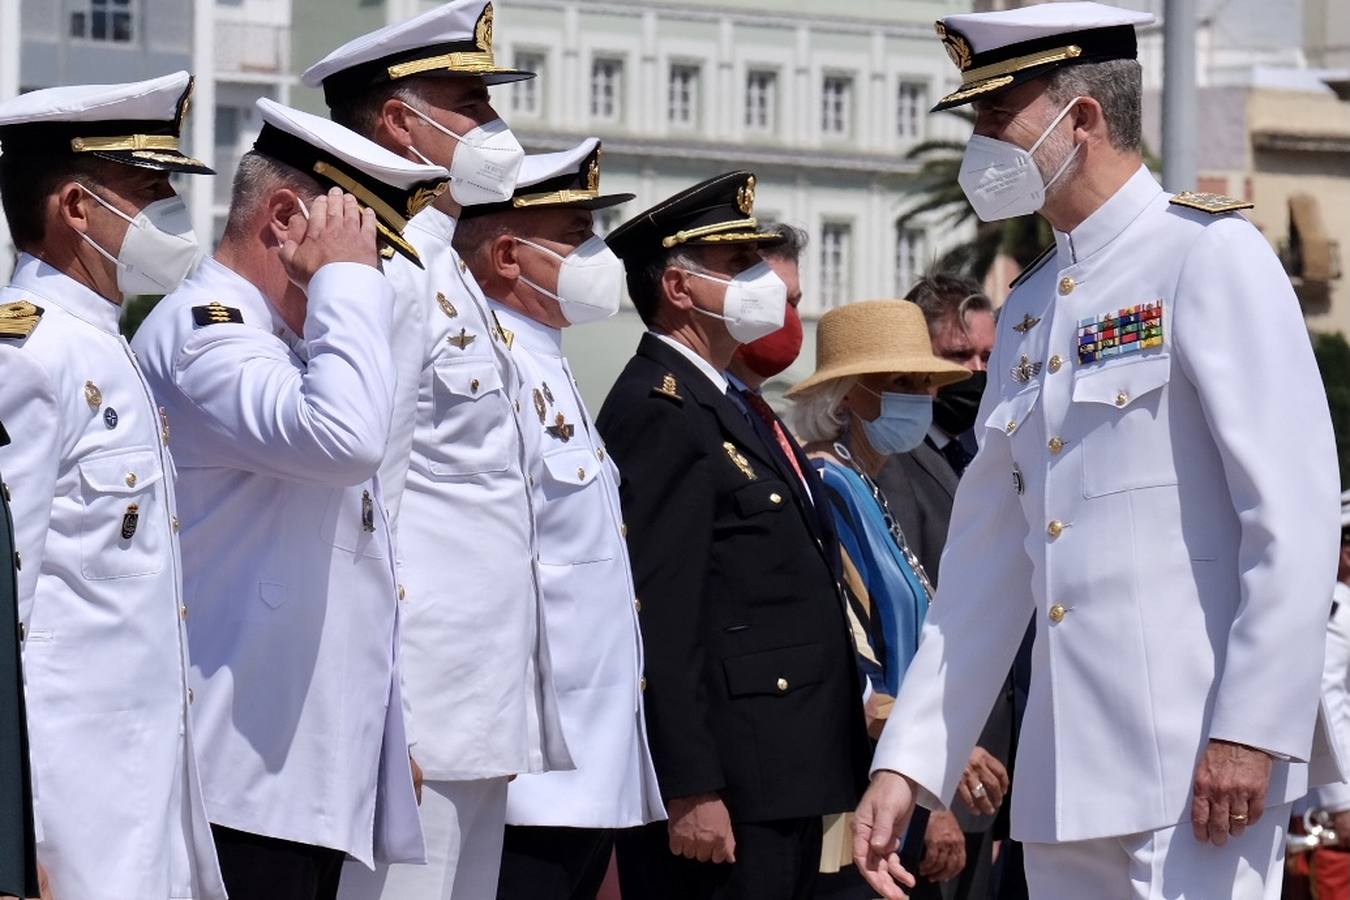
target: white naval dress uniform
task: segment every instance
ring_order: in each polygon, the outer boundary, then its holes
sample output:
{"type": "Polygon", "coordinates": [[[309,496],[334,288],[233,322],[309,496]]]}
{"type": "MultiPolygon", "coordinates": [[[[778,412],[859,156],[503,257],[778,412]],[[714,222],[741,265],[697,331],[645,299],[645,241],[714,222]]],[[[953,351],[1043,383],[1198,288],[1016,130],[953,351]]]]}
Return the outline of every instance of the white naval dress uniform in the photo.
{"type": "Polygon", "coordinates": [[[1069,234],[1056,233],[1056,251],[1014,291],[1004,309],[981,412],[982,448],[960,483],[943,563],[944,578],[873,764],[912,776],[927,807],[947,804],[1031,616],[1037,624],[1031,689],[1021,735],[1012,805],[1012,836],[1025,842],[1033,897],[1260,897],[1278,895],[1279,837],[1291,803],[1313,784],[1340,779],[1317,701],[1327,605],[1336,560],[1338,477],[1327,407],[1296,298],[1268,243],[1246,219],[1177,207],[1142,167],[1117,193],[1069,234]],[[1239,742],[1276,755],[1264,820],[1224,850],[1197,843],[1189,825],[1193,769],[1210,738],[1239,742]],[[1120,349],[1108,348],[1106,317],[1155,303],[1132,339],[1118,318],[1120,349]],[[1073,853],[1102,865],[1076,865],[1073,853]]]}
{"type": "Polygon", "coordinates": [[[381,472],[396,519],[403,616],[404,681],[418,723],[413,753],[426,778],[421,813],[427,840],[427,866],[380,868],[372,876],[346,867],[339,896],[350,900],[384,897],[388,900],[477,900],[495,895],[509,776],[572,767],[558,710],[539,595],[536,539],[530,481],[539,477],[537,428],[524,428],[514,400],[521,388],[517,365],[479,289],[450,245],[456,221],[430,206],[414,218],[403,235],[418,250],[425,270],[396,257],[385,265],[397,293],[397,353],[400,379],[392,434],[381,472]]]}
{"type": "Polygon", "coordinates": [[[0,305],[26,300],[45,311],[28,338],[0,340],[0,418],[14,442],[0,449],[0,462],[10,489],[19,555],[19,614],[27,635],[23,653],[39,834],[38,858],[60,900],[107,900],[111,898],[225,898],[209,825],[203,805],[188,711],[187,655],[172,462],[166,443],[169,434],[118,326],[118,306],[30,255],[22,254],[11,284],[0,292],[0,305]]]}
{"type": "Polygon", "coordinates": [[[562,348],[563,331],[536,321],[494,301],[488,303],[509,336],[523,379],[515,399],[540,437],[543,471],[535,490],[542,595],[555,683],[568,746],[576,770],[523,775],[509,786],[506,822],[513,825],[616,829],[641,825],[666,818],[647,742],[642,699],[642,644],[619,495],[620,476],[583,402],[562,348]]]}
{"type": "Polygon", "coordinates": [[[163,299],[142,324],[134,342],[156,396],[172,416],[179,465],[186,593],[194,611],[188,623],[205,796],[211,822],[233,829],[347,852],[361,863],[421,860],[423,848],[411,778],[398,673],[398,610],[392,544],[376,473],[388,436],[394,381],[391,351],[392,289],[378,270],[356,263],[326,264],[310,279],[304,339],[292,335],[257,287],[210,258],[176,292],[163,299]],[[196,325],[193,309],[217,301],[243,320],[196,325]]]}
{"type": "MultiPolygon", "coordinates": [[[[1333,590],[1334,610],[1329,618],[1322,684],[1323,698],[1331,730],[1343,759],[1350,759],[1350,585],[1337,581],[1333,590]]],[[[1333,812],[1350,811],[1350,783],[1337,782],[1323,786],[1313,791],[1312,802],[1319,808],[1333,812]]]]}

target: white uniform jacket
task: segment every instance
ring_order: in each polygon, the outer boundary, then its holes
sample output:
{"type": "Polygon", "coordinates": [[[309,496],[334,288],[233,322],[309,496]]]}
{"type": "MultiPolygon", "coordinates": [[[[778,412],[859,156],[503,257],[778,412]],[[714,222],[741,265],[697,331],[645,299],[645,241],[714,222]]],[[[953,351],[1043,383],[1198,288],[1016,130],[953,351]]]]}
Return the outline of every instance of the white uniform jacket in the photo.
{"type": "Polygon", "coordinates": [[[418,720],[414,754],[428,780],[469,780],[571,768],[554,690],[538,586],[536,533],[529,479],[538,479],[538,430],[524,428],[515,402],[521,379],[512,353],[477,286],[450,245],[455,221],[431,206],[415,217],[405,235],[422,256],[423,270],[398,257],[385,264],[398,296],[396,318],[399,387],[394,401],[395,421],[380,477],[390,485],[390,507],[396,522],[400,580],[404,589],[403,659],[405,685],[418,720]]]}
{"type": "Polygon", "coordinates": [[[19,612],[27,637],[24,648],[33,778],[38,801],[39,860],[49,874],[53,894],[65,900],[105,900],[112,897],[217,898],[225,897],[201,794],[188,711],[187,657],[172,464],[166,444],[167,432],[129,348],[118,330],[118,307],[56,270],[24,253],[0,305],[26,300],[44,310],[36,330],[25,338],[0,339],[0,419],[13,442],[0,449],[0,466],[9,484],[19,557],[19,612]]]}
{"type": "Polygon", "coordinates": [[[188,626],[205,795],[211,822],[242,831],[346,851],[363,863],[421,860],[422,838],[412,787],[398,674],[398,612],[392,545],[376,473],[387,440],[394,383],[391,353],[392,289],[378,270],[352,262],[326,265],[311,279],[303,340],[294,337],[255,286],[212,259],[152,311],[133,340],[153,390],[172,418],[178,458],[186,593],[193,610],[188,626]]]}
{"type": "Polygon", "coordinates": [[[523,380],[515,399],[525,412],[526,426],[537,431],[541,446],[542,476],[536,480],[534,498],[538,529],[539,571],[549,649],[567,743],[576,770],[523,776],[509,785],[506,821],[510,824],[594,828],[627,828],[666,818],[648,748],[642,701],[642,644],[619,495],[619,473],[583,403],[562,348],[562,332],[490,300],[490,306],[510,338],[523,380]]]}
{"type": "Polygon", "coordinates": [[[1035,842],[1070,841],[1141,832],[1176,825],[1189,815],[1194,768],[1209,739],[1236,741],[1276,754],[1268,805],[1302,797],[1309,783],[1308,759],[1319,757],[1312,784],[1340,778],[1322,717],[1317,715],[1326,617],[1337,553],[1339,484],[1326,400],[1295,294],[1277,259],[1258,230],[1238,214],[1214,215],[1174,204],[1143,167],[1117,193],[1070,234],[1056,233],[1056,249],[1012,294],[1003,310],[980,417],[981,449],[960,483],[942,567],[944,576],[873,765],[910,774],[927,793],[924,805],[948,803],[1030,617],[1036,622],[1032,685],[1021,733],[1012,806],[1014,838],[1035,842]]]}
{"type": "MultiPolygon", "coordinates": [[[[1333,610],[1328,623],[1327,640],[1322,682],[1323,696],[1330,727],[1343,760],[1350,758],[1350,586],[1337,581],[1333,594],[1333,610]]],[[[1315,805],[1334,812],[1350,810],[1350,784],[1339,782],[1323,786],[1313,793],[1315,805]]]]}

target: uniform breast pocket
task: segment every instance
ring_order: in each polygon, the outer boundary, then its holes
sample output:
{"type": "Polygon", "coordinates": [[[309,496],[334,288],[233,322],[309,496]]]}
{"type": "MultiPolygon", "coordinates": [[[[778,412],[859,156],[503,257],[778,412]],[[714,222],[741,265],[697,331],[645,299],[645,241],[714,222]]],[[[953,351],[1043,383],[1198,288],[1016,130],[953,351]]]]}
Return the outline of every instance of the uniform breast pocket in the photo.
{"type": "Polygon", "coordinates": [[[824,648],[818,644],[806,644],[758,652],[724,659],[723,667],[729,694],[733,697],[783,696],[824,681],[824,648]]]}
{"type": "Polygon", "coordinates": [[[434,364],[433,403],[433,439],[425,449],[429,471],[435,476],[448,478],[506,471],[509,466],[515,440],[515,425],[511,408],[500,374],[492,360],[475,358],[462,360],[439,360],[434,364]]]}
{"type": "Polygon", "coordinates": [[[1074,377],[1071,417],[1065,426],[1080,434],[1084,495],[1090,498],[1123,491],[1176,484],[1177,476],[1167,424],[1167,386],[1171,373],[1171,357],[1163,354],[1126,361],[1116,361],[1077,370],[1074,377]]]}
{"type": "Polygon", "coordinates": [[[995,407],[984,423],[986,427],[992,431],[1012,436],[1025,425],[1036,405],[1041,391],[1038,384],[1001,400],[995,407]]]}
{"type": "Polygon", "coordinates": [[[750,518],[766,514],[778,513],[787,505],[790,499],[789,488],[781,480],[767,479],[748,484],[736,490],[733,495],[735,510],[741,518],[750,518]]]}
{"type": "Polygon", "coordinates": [[[540,562],[555,565],[570,565],[612,559],[617,541],[617,526],[608,508],[599,468],[604,465],[585,447],[549,452],[543,458],[544,481],[543,486],[545,507],[541,515],[541,523],[546,523],[547,533],[540,535],[540,562]]]}
{"type": "Polygon", "coordinates": [[[82,460],[79,464],[82,516],[80,537],[82,574],[86,579],[95,580],[151,575],[162,570],[167,549],[164,522],[163,475],[156,452],[152,450],[130,450],[82,460]]]}

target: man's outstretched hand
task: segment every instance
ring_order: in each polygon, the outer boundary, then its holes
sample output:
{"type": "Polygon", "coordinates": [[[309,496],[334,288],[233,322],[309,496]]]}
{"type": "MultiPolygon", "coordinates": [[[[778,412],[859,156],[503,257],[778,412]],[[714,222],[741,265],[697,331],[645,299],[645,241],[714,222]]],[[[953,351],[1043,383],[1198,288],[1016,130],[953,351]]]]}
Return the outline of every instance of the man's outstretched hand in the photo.
{"type": "Polygon", "coordinates": [[[883,770],[875,774],[855,813],[854,822],[854,862],[866,881],[886,900],[902,900],[908,896],[906,890],[914,886],[915,878],[900,863],[898,853],[900,842],[914,806],[914,789],[908,779],[896,772],[883,770]]]}

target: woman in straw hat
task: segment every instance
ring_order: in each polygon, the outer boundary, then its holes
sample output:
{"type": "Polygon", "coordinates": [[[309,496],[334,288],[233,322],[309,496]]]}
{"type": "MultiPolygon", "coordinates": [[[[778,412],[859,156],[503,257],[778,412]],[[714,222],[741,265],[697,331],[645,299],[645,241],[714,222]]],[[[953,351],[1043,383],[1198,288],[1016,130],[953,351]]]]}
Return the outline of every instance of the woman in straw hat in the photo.
{"type": "MultiPolygon", "coordinates": [[[[850,304],[827,313],[818,323],[816,371],[787,392],[796,405],[792,416],[797,435],[820,471],[839,536],[860,668],[868,678],[867,722],[872,737],[878,736],[915,650],[932,591],[923,568],[909,547],[874,480],[891,454],[906,452],[921,444],[932,423],[932,399],[938,388],[969,378],[968,369],[933,355],[924,315],[918,306],[905,300],[874,300],[850,304]]],[[[828,822],[821,871],[832,872],[851,862],[847,823],[842,818],[828,822]]],[[[962,860],[954,858],[949,866],[933,859],[923,874],[948,878],[960,871],[962,860]]]]}

